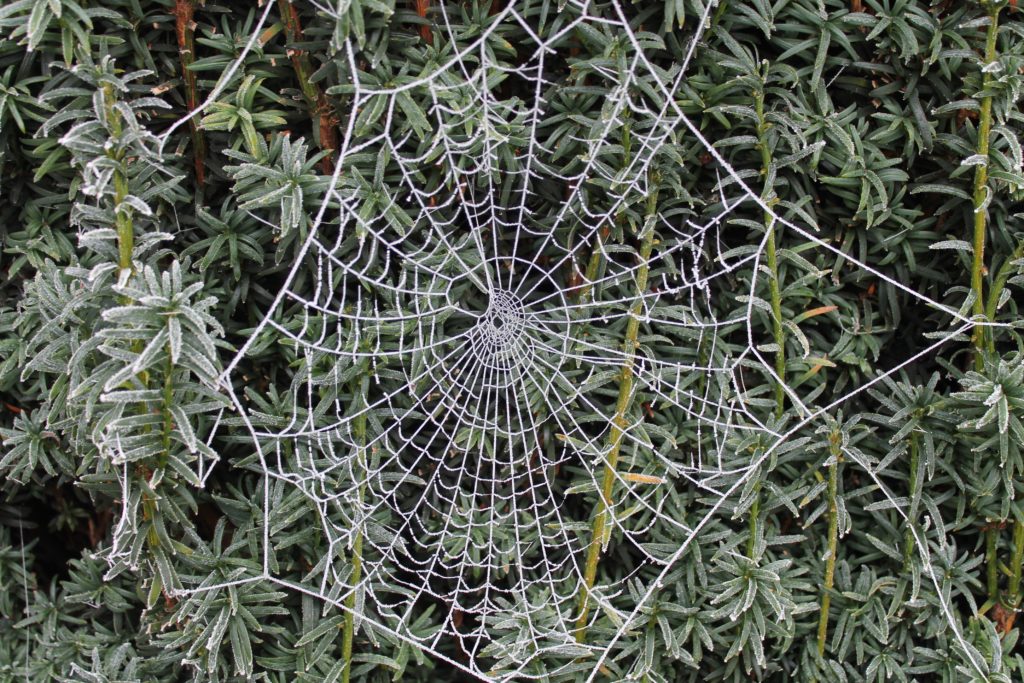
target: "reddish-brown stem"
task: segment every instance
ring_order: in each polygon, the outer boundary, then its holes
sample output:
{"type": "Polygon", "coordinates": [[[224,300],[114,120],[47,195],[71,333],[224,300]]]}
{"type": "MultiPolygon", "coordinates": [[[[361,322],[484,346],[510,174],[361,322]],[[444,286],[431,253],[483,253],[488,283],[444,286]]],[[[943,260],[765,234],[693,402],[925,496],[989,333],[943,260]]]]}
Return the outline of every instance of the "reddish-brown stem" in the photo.
{"type": "Polygon", "coordinates": [[[301,91],[317,127],[318,141],[321,150],[331,152],[321,161],[321,168],[325,174],[332,174],[334,170],[334,156],[339,147],[338,132],[338,121],[326,96],[317,84],[312,79],[314,71],[308,52],[295,46],[304,39],[299,15],[290,0],[278,0],[279,9],[285,29],[288,46],[287,51],[300,85],[301,91]]]}
{"type": "MultiPolygon", "coordinates": [[[[416,13],[419,17],[426,19],[430,5],[430,0],[414,0],[414,5],[416,13]]],[[[433,36],[429,23],[424,23],[420,25],[419,33],[421,37],[426,44],[433,45],[433,36]]]]}
{"type": "MultiPolygon", "coordinates": [[[[174,12],[180,59],[182,66],[182,76],[185,87],[186,108],[190,114],[199,106],[196,75],[190,68],[195,61],[194,22],[194,0],[175,0],[174,12]]],[[[193,154],[197,185],[202,188],[205,181],[205,141],[196,118],[192,117],[189,121],[190,136],[193,144],[193,154]]]]}

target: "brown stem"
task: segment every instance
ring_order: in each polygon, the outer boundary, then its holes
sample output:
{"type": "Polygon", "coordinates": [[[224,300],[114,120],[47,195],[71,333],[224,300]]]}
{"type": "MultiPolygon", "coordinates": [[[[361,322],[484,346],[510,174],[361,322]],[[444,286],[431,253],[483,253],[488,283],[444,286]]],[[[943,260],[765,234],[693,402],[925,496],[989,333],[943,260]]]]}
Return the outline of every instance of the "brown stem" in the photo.
{"type": "Polygon", "coordinates": [[[287,53],[291,61],[312,118],[316,121],[317,139],[321,150],[331,152],[321,161],[321,168],[325,174],[334,174],[334,156],[339,148],[338,129],[338,121],[326,96],[317,84],[312,79],[314,71],[308,52],[294,46],[304,40],[300,19],[296,10],[290,0],[277,0],[285,30],[288,44],[287,53]]]}
{"type": "MultiPolygon", "coordinates": [[[[426,19],[430,4],[430,0],[413,0],[416,14],[421,18],[426,19]]],[[[420,25],[419,33],[422,39],[427,45],[433,45],[433,36],[429,23],[424,23],[420,25]]]]}
{"type": "MultiPolygon", "coordinates": [[[[195,60],[195,47],[194,34],[195,24],[193,20],[194,8],[194,0],[175,0],[176,33],[184,83],[187,109],[190,114],[199,106],[196,74],[190,68],[195,60]]],[[[201,189],[205,182],[205,140],[196,118],[189,119],[190,134],[193,145],[193,153],[197,184],[201,189]]]]}

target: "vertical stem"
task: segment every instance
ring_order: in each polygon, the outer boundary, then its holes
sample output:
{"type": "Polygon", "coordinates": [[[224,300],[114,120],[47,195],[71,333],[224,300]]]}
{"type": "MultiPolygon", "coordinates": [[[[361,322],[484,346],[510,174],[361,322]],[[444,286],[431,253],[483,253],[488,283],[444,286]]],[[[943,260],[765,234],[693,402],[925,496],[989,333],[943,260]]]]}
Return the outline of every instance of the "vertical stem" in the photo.
{"type": "Polygon", "coordinates": [[[755,497],[751,505],[749,512],[749,520],[748,524],[749,532],[746,549],[747,557],[754,559],[757,543],[759,517],[760,513],[760,485],[758,484],[755,491],[755,497]]]}
{"type": "MultiPolygon", "coordinates": [[[[776,222],[773,214],[769,211],[764,211],[763,220],[767,234],[766,253],[767,266],[770,273],[769,292],[772,315],[772,334],[776,346],[775,359],[775,371],[778,377],[775,384],[776,416],[781,416],[785,408],[785,377],[786,371],[785,336],[782,320],[781,295],[776,240],[776,222]]],[[[767,132],[771,125],[766,120],[764,113],[764,94],[763,89],[756,93],[755,109],[758,120],[758,146],[760,150],[762,162],[761,174],[767,182],[762,194],[763,200],[770,206],[777,203],[773,188],[767,185],[771,163],[771,152],[767,136],[767,132]]]]}
{"type": "Polygon", "coordinates": [[[1024,571],[1024,524],[1016,520],[1013,527],[1013,549],[1011,557],[1011,574],[1008,595],[1010,606],[1016,609],[1020,607],[1022,595],[1021,591],[1022,571],[1024,571]]]}
{"type": "MultiPolygon", "coordinates": [[[[992,113],[992,98],[983,94],[980,104],[978,136],[975,153],[985,160],[976,166],[973,187],[973,256],[971,272],[971,287],[974,298],[972,312],[977,317],[984,317],[986,312],[984,299],[985,253],[987,230],[987,209],[985,205],[988,195],[988,160],[992,113]]],[[[999,531],[997,525],[992,524],[986,531],[987,594],[990,601],[998,601],[998,564],[997,549],[999,531]]],[[[996,53],[1000,4],[988,4],[989,21],[986,34],[985,67],[996,61],[996,53]]],[[[984,352],[992,346],[991,336],[986,327],[976,326],[972,334],[975,368],[980,371],[984,368],[984,352]]],[[[987,89],[991,82],[992,75],[986,70],[982,78],[982,89],[987,89]]]]}
{"type": "MultiPolygon", "coordinates": [[[[113,208],[118,249],[118,265],[121,270],[133,270],[134,231],[130,207],[121,207],[129,192],[128,179],[122,169],[118,168],[113,173],[113,182],[115,191],[113,208]]],[[[116,94],[112,85],[106,84],[102,88],[107,125],[111,138],[119,138],[123,129],[120,116],[115,106],[116,94]]],[[[107,153],[107,157],[119,164],[122,160],[120,153],[116,151],[116,146],[111,146],[107,153]]]]}
{"type": "MultiPolygon", "coordinates": [[[[781,295],[776,240],[775,219],[771,211],[764,211],[763,220],[766,232],[766,256],[769,273],[769,297],[772,314],[772,333],[776,348],[774,360],[777,378],[775,382],[775,415],[780,418],[785,409],[785,376],[786,372],[785,337],[782,322],[781,295]]],[[[765,186],[762,191],[762,198],[769,206],[775,203],[774,190],[768,183],[771,164],[771,151],[767,135],[771,124],[767,122],[764,111],[764,87],[755,92],[755,110],[757,117],[757,135],[762,164],[761,173],[765,180],[765,186]]],[[[749,511],[749,536],[747,542],[747,556],[753,558],[756,550],[760,517],[760,485],[757,483],[754,500],[749,511]]]]}
{"type": "Polygon", "coordinates": [[[779,282],[775,226],[773,222],[766,227],[768,231],[766,249],[766,256],[768,268],[771,274],[770,289],[770,302],[773,318],[773,335],[777,348],[775,356],[775,371],[779,378],[775,387],[776,409],[776,416],[781,416],[784,411],[785,397],[785,381],[786,363],[784,343],[785,339],[782,323],[781,298],[781,292],[779,282]]]}
{"type": "Polygon", "coordinates": [[[133,271],[134,230],[130,209],[120,207],[129,192],[127,178],[119,171],[115,171],[114,175],[115,197],[115,224],[118,243],[118,252],[119,256],[118,263],[120,269],[133,271]]]}
{"type": "MultiPolygon", "coordinates": [[[[108,145],[107,157],[116,163],[113,175],[114,194],[113,207],[118,256],[118,266],[121,273],[127,271],[134,276],[134,227],[131,208],[123,203],[130,192],[129,179],[123,167],[124,159],[116,144],[108,145]]],[[[111,142],[120,138],[123,130],[121,117],[116,107],[117,93],[112,85],[106,83],[102,88],[103,105],[107,128],[111,142]]],[[[148,480],[142,494],[143,519],[148,522],[157,516],[156,498],[148,493],[148,480]]],[[[158,548],[162,545],[155,524],[150,524],[146,537],[150,548],[158,548]]],[[[149,371],[143,371],[138,374],[138,381],[146,388],[149,383],[149,371]]],[[[131,304],[131,298],[122,295],[118,301],[123,305],[131,304]]],[[[136,340],[133,344],[133,350],[137,352],[141,351],[141,345],[136,340]]],[[[165,449],[169,447],[169,431],[164,443],[165,449]]],[[[147,408],[143,405],[139,409],[144,412],[147,408]]],[[[147,478],[148,474],[143,474],[143,479],[147,478]]],[[[148,471],[148,467],[144,467],[144,471],[148,471]]],[[[131,387],[130,381],[126,386],[131,387]]]]}
{"type": "MultiPolygon", "coordinates": [[[[361,579],[363,539],[361,528],[357,533],[353,543],[352,558],[351,594],[345,600],[346,611],[343,628],[342,654],[345,666],[342,676],[342,683],[350,683],[355,630],[355,613],[359,583],[361,579]]],[[[361,510],[365,492],[365,474],[367,467],[365,446],[367,414],[363,412],[356,417],[353,424],[355,437],[360,446],[357,451],[358,475],[364,478],[359,484],[357,501],[361,510]]],[[[362,383],[358,379],[354,384],[356,393],[362,391],[362,383]]],[[[364,403],[360,398],[358,406],[364,403]]],[[[365,410],[364,406],[358,410],[365,410]]]]}
{"type": "Polygon", "coordinates": [[[581,303],[587,304],[593,288],[593,283],[597,278],[600,267],[602,255],[603,243],[610,233],[610,229],[606,228],[602,228],[597,231],[595,238],[595,244],[590,257],[584,276],[585,281],[580,288],[578,298],[581,303]]]}
{"type": "Polygon", "coordinates": [[[838,425],[829,436],[829,444],[830,456],[834,461],[829,472],[827,495],[828,499],[828,551],[825,570],[818,631],[818,649],[819,655],[824,655],[828,633],[829,613],[831,601],[831,593],[834,583],[834,576],[838,543],[838,517],[837,494],[841,456],[840,444],[842,440],[838,425]]]}
{"type": "MultiPolygon", "coordinates": [[[[187,111],[191,114],[199,105],[196,74],[190,68],[195,59],[194,22],[194,0],[175,0],[175,8],[176,32],[185,90],[187,111]]],[[[205,182],[205,140],[196,117],[189,119],[189,128],[193,146],[193,156],[197,185],[202,188],[205,182]]]]}
{"type": "MultiPolygon", "coordinates": [[[[984,255],[985,255],[988,210],[984,207],[988,194],[988,161],[992,115],[992,96],[982,95],[980,104],[978,136],[975,154],[985,160],[976,166],[973,187],[974,222],[973,227],[973,257],[971,273],[971,287],[974,297],[972,310],[975,316],[985,316],[985,308],[983,286],[986,272],[984,255]]],[[[986,35],[985,68],[996,61],[996,56],[999,12],[1002,6],[994,3],[989,6],[989,22],[986,35]]],[[[976,348],[975,359],[976,369],[980,370],[983,366],[983,352],[991,343],[987,329],[979,326],[974,329],[972,340],[976,348]]],[[[983,90],[988,88],[993,76],[986,70],[983,74],[982,83],[983,90]]]]}
{"type": "MultiPolygon", "coordinates": [[[[1020,607],[1022,594],[1021,593],[1022,563],[1024,559],[1024,523],[1015,519],[1013,526],[1013,547],[1010,567],[1012,572],[1009,588],[1009,604],[1016,609],[1020,607]]],[[[985,314],[987,320],[994,320],[1001,293],[1006,286],[1011,275],[1016,269],[1015,262],[1024,256],[1024,242],[1021,242],[1002,264],[991,284],[985,314]]],[[[998,594],[997,571],[995,580],[991,579],[988,588],[988,598],[994,600],[998,594]]],[[[986,535],[992,535],[992,539],[986,538],[987,543],[997,541],[995,530],[987,530],[986,535]]],[[[992,568],[997,561],[994,554],[989,569],[989,577],[992,577],[992,568]]],[[[989,344],[994,343],[990,335],[989,344]]]]}
{"type": "Polygon", "coordinates": [[[646,221],[641,233],[640,264],[637,273],[637,296],[631,308],[624,343],[625,358],[621,371],[616,409],[608,437],[608,448],[596,513],[592,526],[592,533],[585,564],[584,583],[579,592],[579,614],[576,624],[576,638],[578,642],[584,642],[590,609],[590,593],[595,582],[600,555],[610,535],[609,519],[613,505],[612,495],[616,476],[616,470],[623,438],[628,425],[627,416],[633,397],[634,356],[637,349],[640,317],[649,276],[649,262],[654,243],[654,217],[657,205],[658,190],[652,187],[647,202],[646,221]]]}
{"type": "MultiPolygon", "coordinates": [[[[426,19],[430,5],[430,0],[413,0],[415,12],[421,18],[426,19]]],[[[422,40],[428,45],[433,45],[433,37],[430,25],[426,23],[420,24],[419,32],[422,40]]],[[[496,7],[492,4],[491,13],[493,15],[496,7]]]]}
{"type": "MultiPolygon", "coordinates": [[[[919,463],[919,442],[917,432],[911,432],[909,446],[910,461],[909,484],[909,497],[912,502],[917,494],[917,483],[919,463]]],[[[914,545],[914,538],[913,529],[915,513],[915,507],[911,501],[904,538],[904,572],[911,570],[914,545]]]]}
{"type": "MultiPolygon", "coordinates": [[[[326,95],[312,79],[314,71],[308,52],[293,46],[303,40],[302,28],[299,16],[290,0],[277,0],[288,43],[287,53],[290,58],[305,100],[316,125],[317,139],[321,150],[328,151],[333,155],[339,147],[337,121],[326,95]]],[[[334,170],[334,160],[330,154],[321,161],[322,171],[326,174],[332,174],[334,170]]]]}
{"type": "Polygon", "coordinates": [[[174,365],[172,361],[172,354],[170,344],[166,348],[167,357],[166,361],[161,410],[163,418],[162,446],[164,450],[158,460],[158,466],[163,467],[169,462],[172,443],[172,434],[174,426],[174,419],[170,409],[173,404],[174,392],[173,377],[174,365]]]}
{"type": "Polygon", "coordinates": [[[999,533],[998,532],[998,522],[991,522],[986,528],[985,532],[986,550],[985,556],[986,560],[986,587],[988,600],[993,604],[998,601],[998,562],[997,549],[999,533]]]}

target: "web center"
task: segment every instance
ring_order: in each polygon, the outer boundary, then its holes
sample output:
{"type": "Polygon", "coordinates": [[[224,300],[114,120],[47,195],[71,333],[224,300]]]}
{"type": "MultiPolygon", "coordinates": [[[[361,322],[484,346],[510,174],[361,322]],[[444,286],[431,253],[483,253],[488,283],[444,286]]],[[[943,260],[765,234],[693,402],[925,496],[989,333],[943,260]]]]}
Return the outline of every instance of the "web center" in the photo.
{"type": "Polygon", "coordinates": [[[506,349],[514,345],[523,332],[526,316],[525,307],[520,299],[507,290],[495,290],[491,294],[486,311],[481,323],[483,335],[492,346],[498,350],[506,349]]]}

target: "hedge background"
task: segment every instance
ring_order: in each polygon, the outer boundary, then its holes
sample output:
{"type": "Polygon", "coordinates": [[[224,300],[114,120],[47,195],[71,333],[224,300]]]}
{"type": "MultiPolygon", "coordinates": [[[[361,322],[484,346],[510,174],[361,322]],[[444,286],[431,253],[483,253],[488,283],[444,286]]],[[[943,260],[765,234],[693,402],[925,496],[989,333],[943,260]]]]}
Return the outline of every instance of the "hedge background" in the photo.
{"type": "MultiPolygon", "coordinates": [[[[353,0],[334,11],[280,0],[238,73],[193,125],[169,126],[206,99],[252,33],[261,5],[211,0],[17,0],[0,7],[0,472],[0,681],[460,680],[461,673],[394,641],[355,631],[348,663],[343,614],[265,581],[183,598],[172,591],[260,565],[262,477],[246,432],[231,419],[212,431],[224,398],[213,381],[268,309],[320,202],[345,108],[348,62],[336,47],[351,35],[362,45],[362,69],[383,82],[448,50],[431,0],[353,0]],[[112,432],[132,454],[125,490],[108,452],[112,432]],[[104,385],[138,381],[145,392],[102,398],[104,385]],[[222,458],[203,489],[195,473],[216,452],[222,458]],[[129,528],[114,529],[127,505],[129,528]],[[157,137],[171,130],[161,157],[157,137]]],[[[1021,87],[1024,83],[1024,23],[1015,3],[908,0],[721,0],[700,40],[679,104],[777,212],[918,292],[981,319],[1008,324],[961,335],[811,424],[760,468],[752,484],[702,534],[629,637],[616,644],[600,680],[705,681],[1024,681],[1021,624],[1024,512],[1015,496],[1024,491],[1024,367],[1019,329],[1024,263],[1021,87]],[[835,458],[840,443],[856,451],[900,498],[909,525],[858,464],[835,458]],[[948,625],[944,604],[986,671],[976,671],[948,625]],[[931,583],[914,535],[927,542],[940,591],[931,583]]],[[[755,322],[766,340],[782,341],[777,358],[788,386],[824,406],[926,347],[929,333],[949,332],[950,317],[782,228],[755,322]]],[[[274,488],[275,556],[279,575],[298,579],[325,551],[309,501],[295,488],[274,488]]],[[[634,23],[662,39],[652,54],[664,66],[679,60],[704,8],[695,0],[642,1],[625,6],[634,23]]],[[[295,354],[267,329],[237,383],[251,384],[270,417],[286,415],[295,354]]],[[[716,162],[685,139],[674,153],[684,162],[662,170],[700,206],[716,202],[716,162]]],[[[749,376],[751,403],[784,426],[797,416],[766,372],[749,376]]],[[[758,245],[769,227],[754,206],[741,209],[732,230],[758,245]]],[[[567,96],[575,108],[569,129],[600,118],[601,100],[567,96]]],[[[465,37],[489,21],[496,6],[464,2],[465,37]]],[[[599,620],[587,635],[598,646],[617,626],[599,620]]],[[[549,680],[585,680],[591,669],[584,663],[549,680]]],[[[580,39],[577,56],[583,62],[605,47],[580,39]]],[[[511,23],[498,33],[513,46],[524,37],[511,23]]],[[[753,458],[766,444],[747,442],[734,455],[753,458]]],[[[721,318],[745,304],[722,294],[721,318]]],[[[651,538],[675,544],[672,528],[655,527],[651,538]]],[[[608,581],[617,563],[607,556],[599,569],[608,581]]],[[[285,325],[300,318],[298,309],[281,313],[285,325]]],[[[629,548],[612,548],[626,565],[629,548]]],[[[585,512],[593,501],[567,501],[585,512]]]]}

